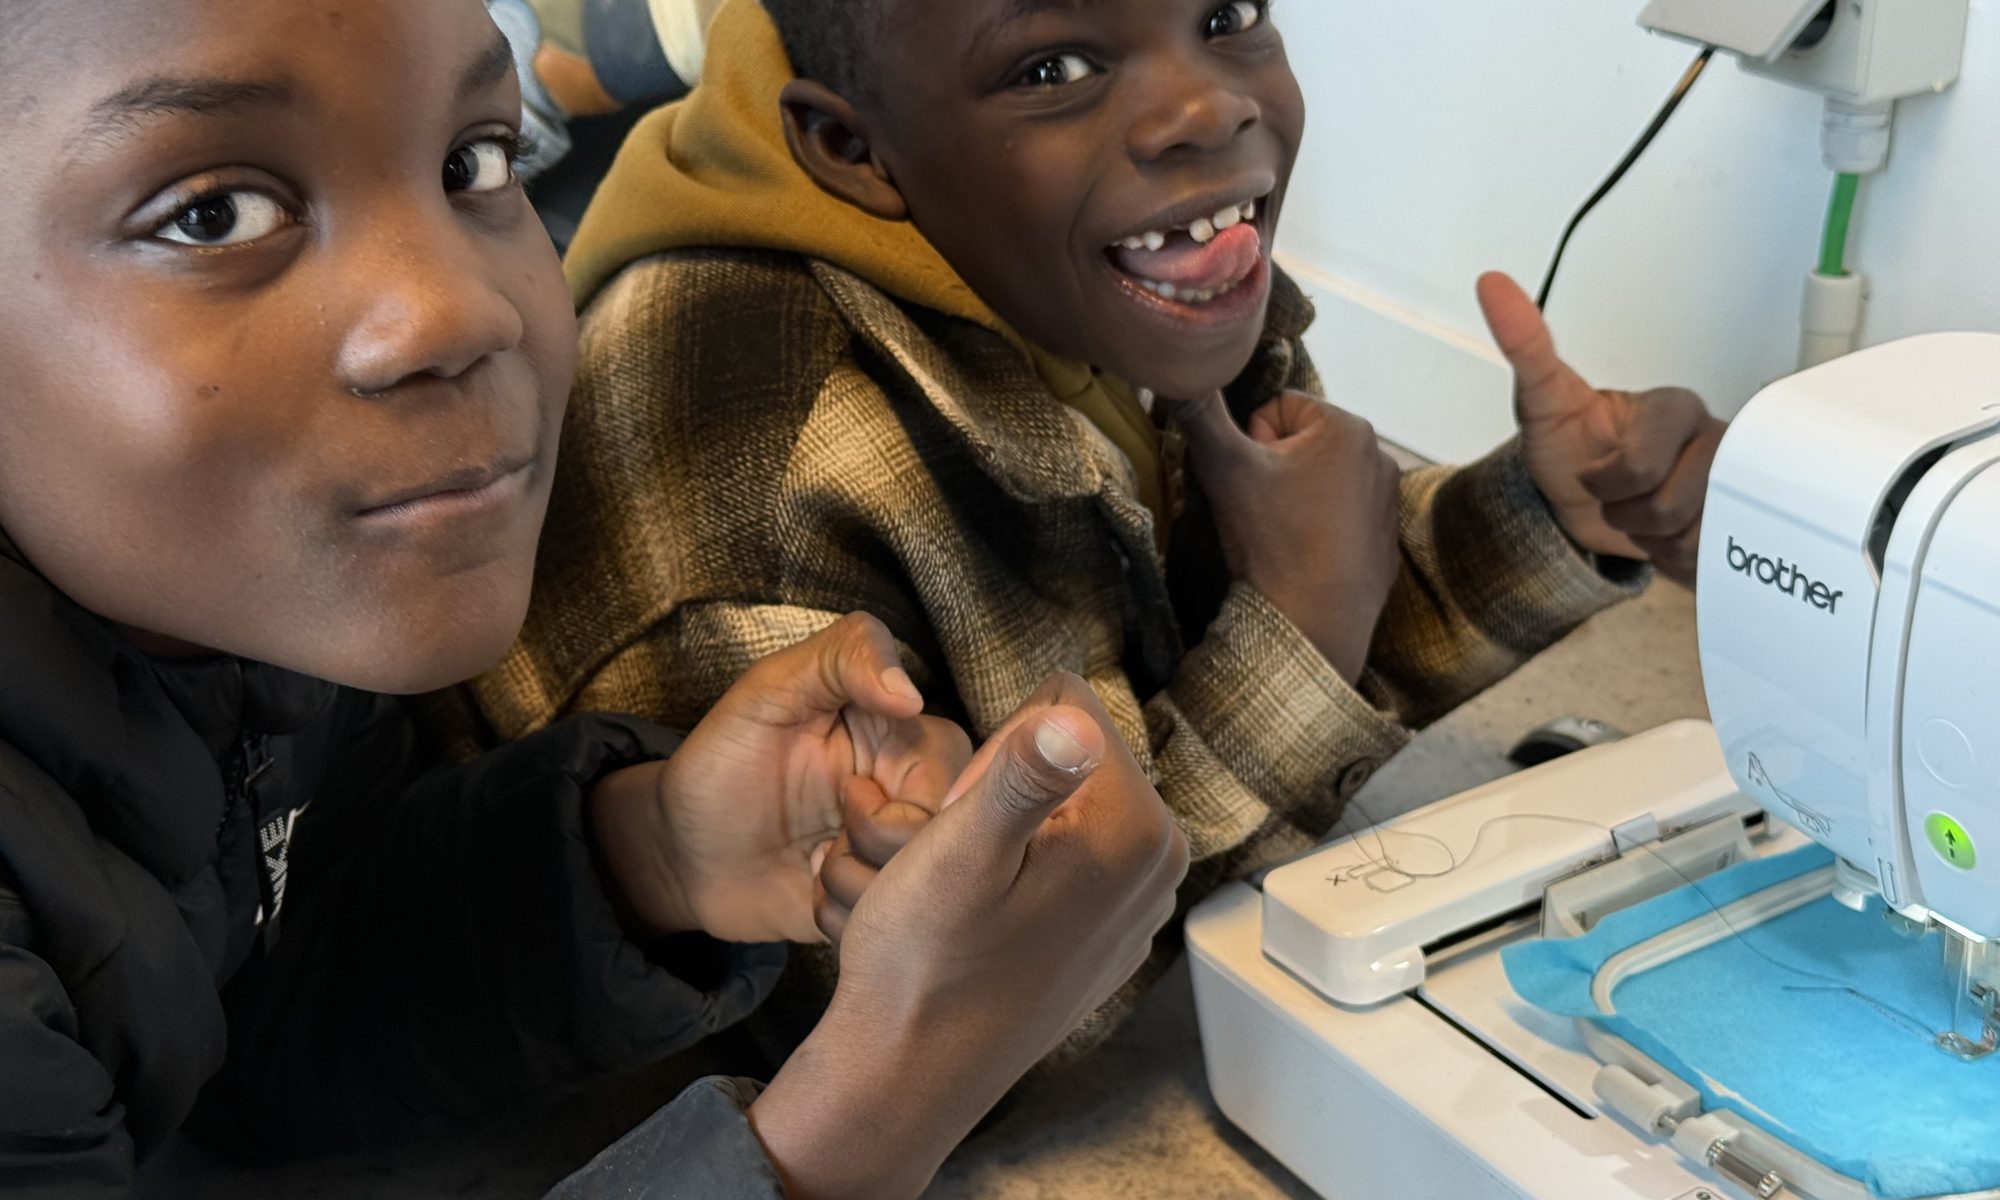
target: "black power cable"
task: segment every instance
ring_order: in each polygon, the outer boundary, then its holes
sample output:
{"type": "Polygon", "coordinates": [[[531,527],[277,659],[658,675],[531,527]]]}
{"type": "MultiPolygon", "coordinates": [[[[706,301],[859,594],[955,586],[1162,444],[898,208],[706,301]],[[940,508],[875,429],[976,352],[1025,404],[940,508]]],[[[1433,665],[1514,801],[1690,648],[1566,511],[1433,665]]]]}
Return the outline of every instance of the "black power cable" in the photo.
{"type": "Polygon", "coordinates": [[[1566,249],[1580,225],[1623,179],[1669,122],[1707,67],[1715,52],[1715,46],[1706,46],[1694,59],[1659,112],[1624,158],[1571,219],[1560,240],[1537,297],[1537,305],[1545,310],[1566,249]]]}

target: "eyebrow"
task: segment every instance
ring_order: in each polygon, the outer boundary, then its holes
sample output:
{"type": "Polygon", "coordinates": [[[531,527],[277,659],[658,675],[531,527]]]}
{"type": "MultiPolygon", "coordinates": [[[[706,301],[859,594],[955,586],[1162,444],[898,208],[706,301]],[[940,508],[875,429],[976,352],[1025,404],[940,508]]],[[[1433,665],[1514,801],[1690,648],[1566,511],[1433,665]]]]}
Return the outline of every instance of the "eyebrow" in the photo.
{"type": "Polygon", "coordinates": [[[503,81],[514,68],[513,48],[504,33],[496,33],[495,40],[480,57],[472,62],[459,78],[458,99],[462,102],[475,94],[503,81]]]}
{"type": "Polygon", "coordinates": [[[209,78],[155,77],[122,90],[94,105],[82,136],[88,139],[115,138],[127,132],[144,117],[172,114],[207,116],[225,115],[246,109],[284,105],[294,98],[296,89],[286,81],[244,81],[209,78]]]}
{"type": "Polygon", "coordinates": [[[991,25],[995,26],[1037,15],[1049,11],[1070,11],[1097,6],[1096,0],[1005,0],[991,25]]]}
{"type": "MultiPolygon", "coordinates": [[[[297,97],[297,87],[287,80],[237,80],[207,77],[176,77],[160,76],[130,86],[94,104],[81,136],[83,140],[115,139],[129,132],[138,122],[147,117],[176,114],[209,117],[232,115],[247,109],[275,107],[292,103],[297,97]]],[[[464,70],[459,79],[458,96],[461,101],[504,80],[513,69],[512,47],[504,34],[496,33],[494,42],[464,70]]]]}
{"type": "Polygon", "coordinates": [[[971,41],[976,48],[1010,24],[1051,11],[1068,12],[1097,7],[1097,0],[1004,0],[996,14],[980,26],[971,41]]]}

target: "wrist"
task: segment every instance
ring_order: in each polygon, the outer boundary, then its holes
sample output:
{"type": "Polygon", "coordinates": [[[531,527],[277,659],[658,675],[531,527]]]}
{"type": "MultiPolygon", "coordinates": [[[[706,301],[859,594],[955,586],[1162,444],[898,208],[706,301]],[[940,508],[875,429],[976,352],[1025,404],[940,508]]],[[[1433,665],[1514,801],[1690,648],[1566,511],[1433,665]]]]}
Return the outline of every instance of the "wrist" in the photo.
{"type": "Polygon", "coordinates": [[[685,888],[685,880],[672,856],[673,842],[666,824],[664,798],[672,784],[667,762],[655,762],[618,771],[599,781],[588,795],[585,820],[602,884],[631,940],[646,941],[702,929],[685,888]]]}
{"type": "Polygon", "coordinates": [[[1345,682],[1352,686],[1357,684],[1366,667],[1368,654],[1373,638],[1372,626],[1364,631],[1355,626],[1343,626],[1334,621],[1330,627],[1316,632],[1307,631],[1307,636],[1322,657],[1345,682]]]}
{"type": "Polygon", "coordinates": [[[1353,686],[1364,671],[1379,615],[1374,619],[1363,619],[1322,598],[1316,602],[1309,596],[1291,595],[1286,588],[1261,586],[1253,580],[1251,584],[1289,621],[1343,680],[1353,686]]]}
{"type": "Polygon", "coordinates": [[[837,994],[823,1018],[749,1110],[749,1120],[794,1200],[915,1200],[929,1185],[937,1169],[1018,1076],[988,1080],[976,1045],[961,1051],[949,1033],[903,1014],[860,1009],[837,994]]]}

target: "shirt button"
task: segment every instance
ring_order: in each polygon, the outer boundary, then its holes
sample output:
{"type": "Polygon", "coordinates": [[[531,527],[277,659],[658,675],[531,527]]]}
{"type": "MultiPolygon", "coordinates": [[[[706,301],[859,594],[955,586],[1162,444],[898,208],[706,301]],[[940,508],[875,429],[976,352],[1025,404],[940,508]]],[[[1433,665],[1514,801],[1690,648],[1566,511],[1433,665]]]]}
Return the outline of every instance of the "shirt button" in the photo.
{"type": "Polygon", "coordinates": [[[1373,778],[1380,766],[1379,760],[1371,758],[1363,758],[1352,763],[1344,769],[1339,778],[1337,786],[1339,795],[1344,799],[1353,797],[1373,778]]]}

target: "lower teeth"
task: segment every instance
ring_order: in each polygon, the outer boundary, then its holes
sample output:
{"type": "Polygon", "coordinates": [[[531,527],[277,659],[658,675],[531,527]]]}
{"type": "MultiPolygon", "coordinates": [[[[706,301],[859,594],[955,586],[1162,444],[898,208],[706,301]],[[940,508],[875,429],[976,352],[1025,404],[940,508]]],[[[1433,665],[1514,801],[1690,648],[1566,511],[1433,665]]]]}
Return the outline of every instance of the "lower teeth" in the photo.
{"type": "Polygon", "coordinates": [[[1138,279],[1140,286],[1155,295],[1170,301],[1175,300],[1190,304],[1204,304],[1232,291],[1237,287],[1238,283],[1229,283],[1213,289],[1184,289],[1170,283],[1138,279]]]}

